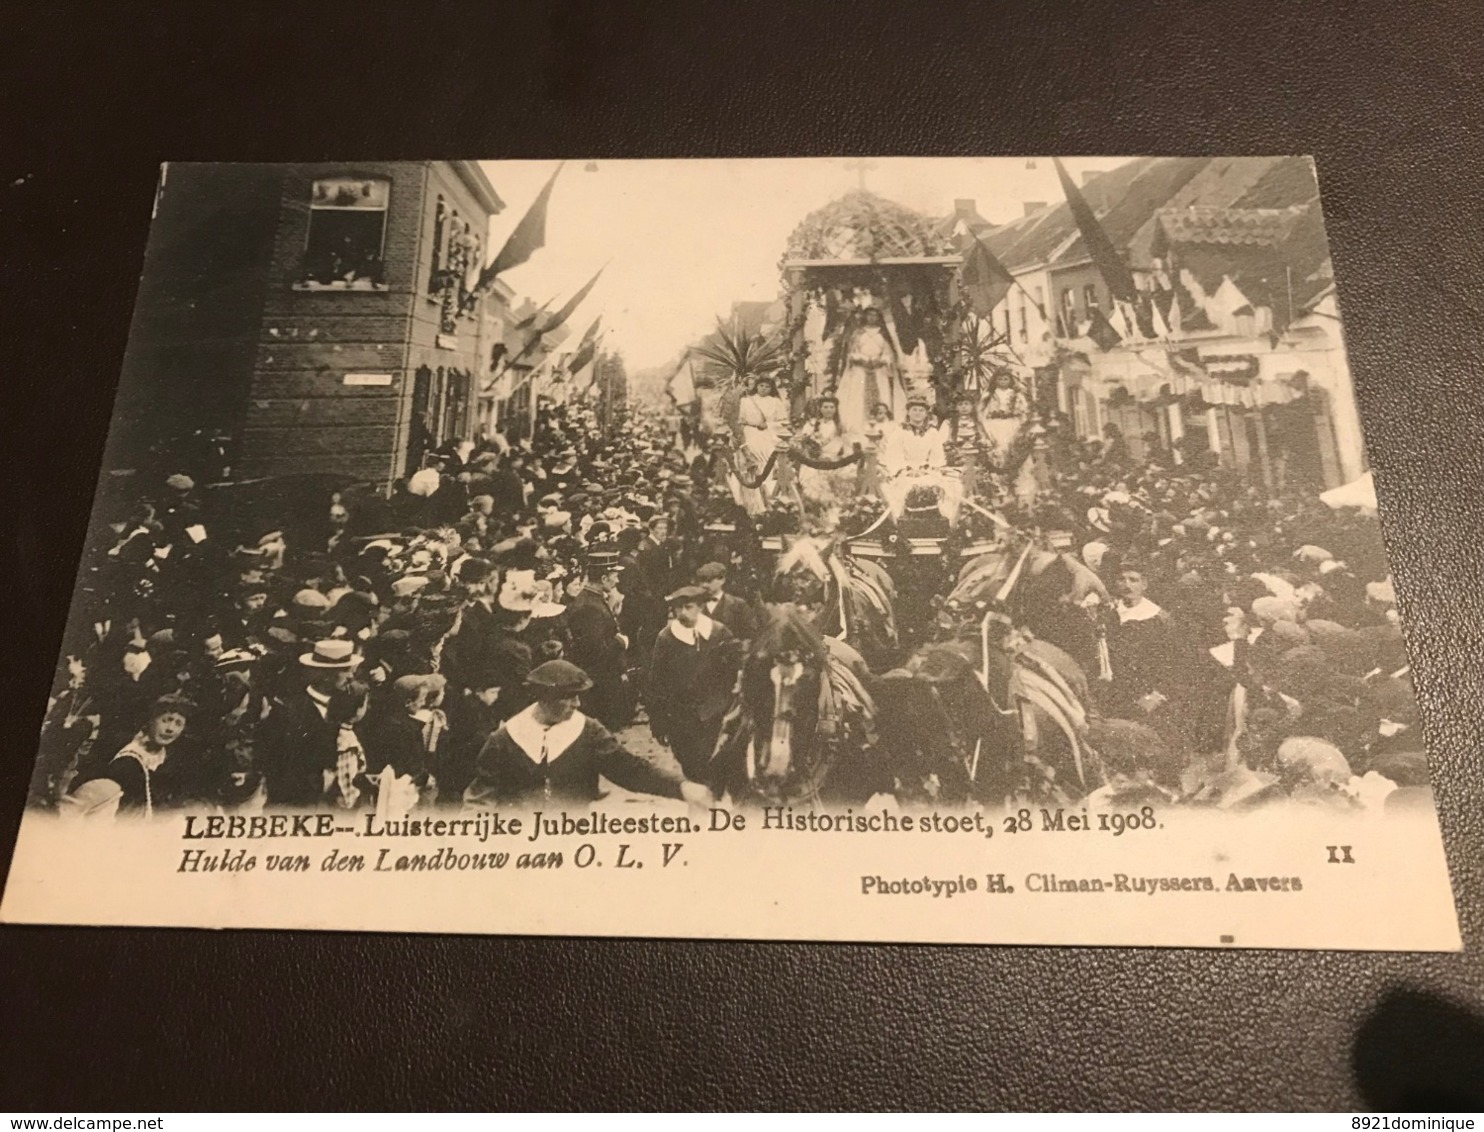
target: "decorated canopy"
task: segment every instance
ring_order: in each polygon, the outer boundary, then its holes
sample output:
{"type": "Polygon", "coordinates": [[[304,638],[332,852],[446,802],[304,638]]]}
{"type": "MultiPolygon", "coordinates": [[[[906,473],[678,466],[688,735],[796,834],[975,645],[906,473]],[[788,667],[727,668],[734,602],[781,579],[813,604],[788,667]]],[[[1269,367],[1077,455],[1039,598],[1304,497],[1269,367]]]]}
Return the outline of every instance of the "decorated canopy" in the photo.
{"type": "Polygon", "coordinates": [[[936,231],[931,219],[904,206],[864,190],[855,190],[810,213],[796,228],[788,240],[785,257],[789,261],[871,261],[931,258],[957,255],[951,238],[936,231]]]}

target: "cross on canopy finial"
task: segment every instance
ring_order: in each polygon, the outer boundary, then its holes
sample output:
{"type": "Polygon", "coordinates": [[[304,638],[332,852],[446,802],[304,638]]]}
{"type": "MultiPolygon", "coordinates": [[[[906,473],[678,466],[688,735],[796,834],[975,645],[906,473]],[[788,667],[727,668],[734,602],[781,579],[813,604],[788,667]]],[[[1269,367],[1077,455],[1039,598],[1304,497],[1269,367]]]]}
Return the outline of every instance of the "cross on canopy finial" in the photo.
{"type": "Polygon", "coordinates": [[[857,173],[858,181],[858,187],[860,191],[866,191],[866,173],[878,167],[876,162],[870,161],[864,158],[857,158],[844,161],[844,169],[857,173]]]}

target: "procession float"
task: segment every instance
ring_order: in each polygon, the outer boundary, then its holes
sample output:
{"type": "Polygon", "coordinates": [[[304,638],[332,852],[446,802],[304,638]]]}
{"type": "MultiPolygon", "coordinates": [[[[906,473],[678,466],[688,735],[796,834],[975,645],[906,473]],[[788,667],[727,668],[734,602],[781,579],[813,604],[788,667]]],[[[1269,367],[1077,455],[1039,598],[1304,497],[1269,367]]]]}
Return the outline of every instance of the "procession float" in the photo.
{"type": "Polygon", "coordinates": [[[1086,688],[1017,639],[1017,625],[1055,638],[1058,611],[1101,582],[1065,551],[1068,537],[1030,521],[1047,476],[1044,431],[1035,416],[1034,373],[971,300],[972,255],[934,220],[861,189],[808,214],[790,236],[780,262],[782,287],[774,325],[723,324],[697,349],[712,497],[706,534],[771,578],[771,604],[789,610],[776,639],[754,642],[757,695],[741,697],[719,748],[735,751],[733,786],[772,799],[862,798],[874,792],[958,801],[1039,793],[1035,780],[1076,796],[1102,783],[1087,728],[1086,688]],[[917,723],[886,746],[916,753],[888,770],[861,760],[878,735],[906,720],[917,723]],[[863,669],[885,674],[873,701],[854,676],[863,669]],[[794,673],[810,711],[801,717],[786,691],[794,673]],[[777,734],[808,726],[829,741],[777,734]]]}

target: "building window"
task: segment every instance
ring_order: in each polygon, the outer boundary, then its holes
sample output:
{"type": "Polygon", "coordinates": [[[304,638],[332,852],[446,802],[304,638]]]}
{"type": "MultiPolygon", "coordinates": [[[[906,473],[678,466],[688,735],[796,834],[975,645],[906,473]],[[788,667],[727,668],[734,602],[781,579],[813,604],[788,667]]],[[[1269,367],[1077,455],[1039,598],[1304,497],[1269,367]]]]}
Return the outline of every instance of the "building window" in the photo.
{"type": "Polygon", "coordinates": [[[1047,318],[1044,296],[1044,287],[1037,286],[1034,291],[1034,302],[1038,317],[1043,323],[1047,318]]]}
{"type": "Polygon", "coordinates": [[[1027,305],[1024,293],[1022,291],[1019,301],[1019,337],[1021,342],[1025,343],[1029,341],[1027,305]]]}
{"type": "Polygon", "coordinates": [[[1068,337],[1076,337],[1078,333],[1078,324],[1075,293],[1072,288],[1064,288],[1061,293],[1061,300],[1062,316],[1065,332],[1068,337]]]}
{"type": "Polygon", "coordinates": [[[447,208],[442,194],[437,196],[434,218],[434,223],[431,244],[431,257],[428,286],[430,296],[438,294],[442,287],[443,250],[447,217],[447,208]]]}
{"type": "Polygon", "coordinates": [[[1091,317],[1092,313],[1099,310],[1099,302],[1095,284],[1087,284],[1084,288],[1084,308],[1089,318],[1091,317]]]}
{"type": "Polygon", "coordinates": [[[311,191],[308,228],[301,280],[296,285],[300,289],[382,290],[386,288],[383,254],[389,187],[388,181],[375,179],[337,178],[314,181],[311,191]]]}

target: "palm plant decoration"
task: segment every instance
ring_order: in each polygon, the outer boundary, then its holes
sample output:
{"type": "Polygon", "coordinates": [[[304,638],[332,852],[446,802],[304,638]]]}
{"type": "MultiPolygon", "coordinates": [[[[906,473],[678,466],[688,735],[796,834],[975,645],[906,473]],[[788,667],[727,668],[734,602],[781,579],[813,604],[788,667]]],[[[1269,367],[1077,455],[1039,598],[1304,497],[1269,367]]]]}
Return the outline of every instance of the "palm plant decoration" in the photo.
{"type": "Polygon", "coordinates": [[[962,320],[958,333],[957,349],[962,385],[966,389],[987,390],[994,374],[1008,370],[1015,359],[1005,335],[997,333],[991,324],[969,313],[962,320]]]}
{"type": "Polygon", "coordinates": [[[788,359],[782,340],[765,338],[762,334],[750,334],[735,320],[730,327],[719,319],[716,332],[694,348],[694,353],[705,360],[707,374],[717,381],[718,386],[724,390],[746,391],[752,381],[759,377],[768,377],[776,382],[788,359]]]}

